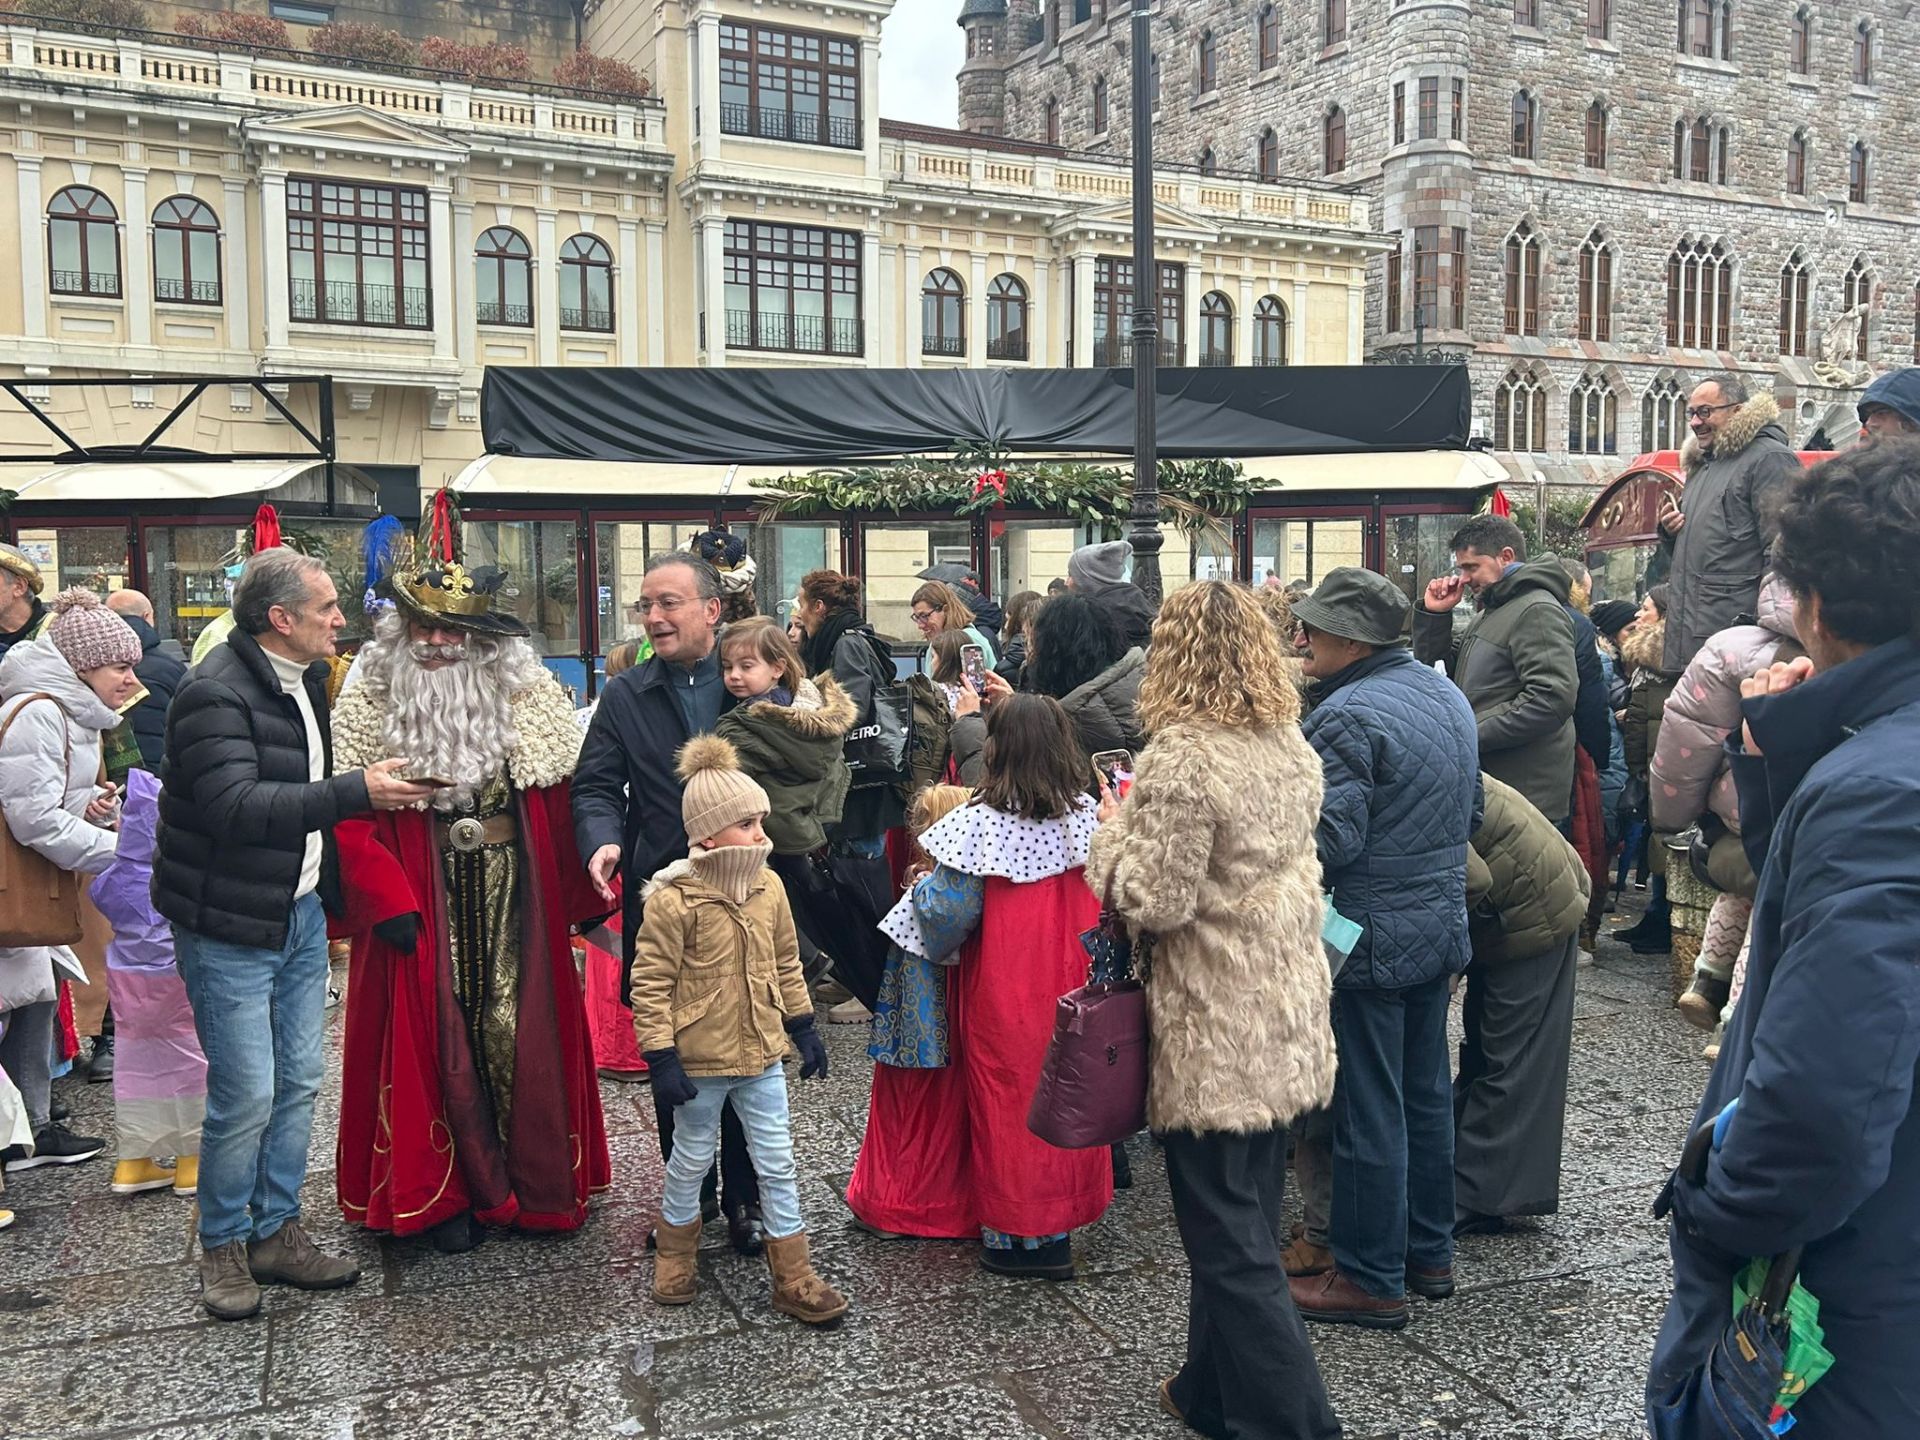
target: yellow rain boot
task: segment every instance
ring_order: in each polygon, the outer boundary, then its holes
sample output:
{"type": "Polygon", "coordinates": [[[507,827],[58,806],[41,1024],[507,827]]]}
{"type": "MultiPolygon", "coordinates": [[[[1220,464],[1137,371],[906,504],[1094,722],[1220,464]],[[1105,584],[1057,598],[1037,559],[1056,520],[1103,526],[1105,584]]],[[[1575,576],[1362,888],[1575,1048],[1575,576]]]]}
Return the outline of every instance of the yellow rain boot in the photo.
{"type": "Polygon", "coordinates": [[[173,1176],[173,1191],[177,1196],[190,1197],[197,1194],[198,1155],[177,1157],[173,1176]]]}
{"type": "Polygon", "coordinates": [[[176,1170],[158,1165],[149,1158],[120,1160],[116,1165],[111,1179],[111,1191],[117,1195],[128,1195],[171,1187],[176,1183],[176,1170]]]}

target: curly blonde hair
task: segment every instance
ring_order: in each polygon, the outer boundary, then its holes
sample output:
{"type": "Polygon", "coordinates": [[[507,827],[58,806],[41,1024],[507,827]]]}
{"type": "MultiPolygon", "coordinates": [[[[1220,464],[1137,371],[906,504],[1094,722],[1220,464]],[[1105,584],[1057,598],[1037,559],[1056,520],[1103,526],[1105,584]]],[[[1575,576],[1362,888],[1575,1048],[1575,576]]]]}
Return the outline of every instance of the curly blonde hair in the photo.
{"type": "Polygon", "coordinates": [[[1205,581],[1186,586],[1166,598],[1154,623],[1146,670],[1138,698],[1138,717],[1151,734],[1179,722],[1194,720],[1228,726],[1276,726],[1297,723],[1300,713],[1299,695],[1273,623],[1249,588],[1222,581],[1205,581]]]}

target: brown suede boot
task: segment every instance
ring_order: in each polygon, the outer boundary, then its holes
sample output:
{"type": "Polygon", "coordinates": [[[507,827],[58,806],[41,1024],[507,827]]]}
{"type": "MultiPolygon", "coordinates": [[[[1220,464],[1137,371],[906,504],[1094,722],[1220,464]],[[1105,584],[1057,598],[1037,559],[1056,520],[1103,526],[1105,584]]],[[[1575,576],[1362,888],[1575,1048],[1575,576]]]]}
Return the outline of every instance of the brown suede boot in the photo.
{"type": "Polygon", "coordinates": [[[656,1227],[657,1248],[651,1294],[655,1302],[664,1305],[685,1305],[693,1302],[697,1293],[697,1255],[702,1229],[702,1221],[698,1219],[686,1225],[671,1225],[662,1218],[656,1227]]]}
{"type": "Polygon", "coordinates": [[[1330,1248],[1314,1244],[1302,1233],[1291,1240],[1282,1255],[1283,1267],[1288,1277],[1311,1277],[1323,1275],[1333,1268],[1334,1260],[1330,1248]]]}
{"type": "Polygon", "coordinates": [[[764,1243],[773,1281],[773,1308],[808,1325],[826,1326],[837,1324],[848,1310],[848,1300],[814,1272],[810,1262],[807,1236],[804,1231],[782,1239],[767,1238],[764,1243]]]}

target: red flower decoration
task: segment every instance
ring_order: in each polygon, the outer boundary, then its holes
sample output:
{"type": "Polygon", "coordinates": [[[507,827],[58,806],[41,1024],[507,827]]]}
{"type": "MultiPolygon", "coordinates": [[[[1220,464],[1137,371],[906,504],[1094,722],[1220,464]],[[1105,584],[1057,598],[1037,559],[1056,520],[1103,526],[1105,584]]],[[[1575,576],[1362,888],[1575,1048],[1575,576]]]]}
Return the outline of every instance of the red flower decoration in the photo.
{"type": "Polygon", "coordinates": [[[977,498],[984,494],[987,489],[992,488],[997,494],[998,498],[995,502],[995,509],[1003,508],[1006,502],[1008,477],[1004,469],[981,472],[976,478],[973,495],[977,498]]]}

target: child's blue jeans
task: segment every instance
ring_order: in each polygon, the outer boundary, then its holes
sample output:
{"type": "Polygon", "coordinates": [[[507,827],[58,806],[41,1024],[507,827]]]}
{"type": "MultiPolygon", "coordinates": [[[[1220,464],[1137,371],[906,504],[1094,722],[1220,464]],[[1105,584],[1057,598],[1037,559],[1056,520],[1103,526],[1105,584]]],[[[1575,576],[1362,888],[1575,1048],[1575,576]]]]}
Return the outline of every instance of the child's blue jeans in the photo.
{"type": "Polygon", "coordinates": [[[804,1230],[797,1188],[797,1175],[790,1129],[787,1089],[782,1065],[776,1062],[759,1075],[692,1077],[698,1096],[675,1110],[672,1153],[667,1163],[661,1212],[668,1225],[689,1225],[700,1217],[700,1184],[715,1160],[723,1108],[729,1096],[743,1128],[751,1160],[760,1182],[760,1205],[765,1234],[772,1239],[786,1239],[804,1230]]]}

